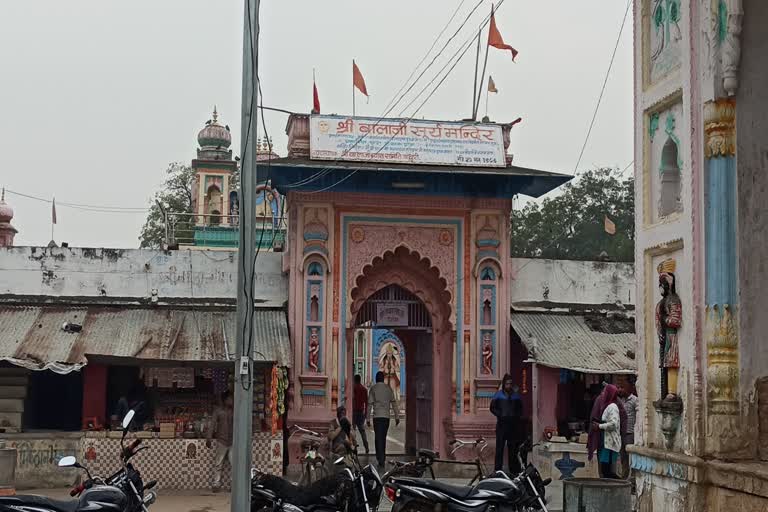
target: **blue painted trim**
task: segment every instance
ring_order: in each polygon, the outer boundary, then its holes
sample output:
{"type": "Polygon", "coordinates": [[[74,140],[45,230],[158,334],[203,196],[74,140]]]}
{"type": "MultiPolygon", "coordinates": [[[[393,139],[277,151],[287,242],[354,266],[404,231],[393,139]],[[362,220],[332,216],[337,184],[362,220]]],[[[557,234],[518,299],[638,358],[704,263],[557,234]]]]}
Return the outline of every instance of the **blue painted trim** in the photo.
{"type": "Polygon", "coordinates": [[[707,169],[705,180],[706,199],[705,214],[705,248],[706,304],[711,305],[736,305],[738,301],[738,291],[736,249],[736,167],[735,156],[709,158],[706,163],[707,169]]]}
{"type": "Polygon", "coordinates": [[[478,302],[478,325],[485,327],[491,327],[495,328],[497,324],[497,309],[496,284],[485,284],[480,286],[480,294],[478,302]],[[484,304],[483,295],[485,290],[491,290],[491,318],[493,323],[489,324],[483,323],[483,302],[484,304]]]}
{"type": "Polygon", "coordinates": [[[475,396],[479,398],[493,398],[493,397],[495,393],[490,391],[476,391],[475,396]]]}
{"type": "MultiPolygon", "coordinates": [[[[461,276],[463,269],[463,219],[436,219],[402,218],[352,217],[343,217],[341,249],[342,263],[341,298],[341,324],[345,332],[348,324],[346,304],[347,272],[347,259],[348,225],[351,222],[396,223],[429,224],[456,226],[457,236],[455,241],[457,254],[457,267],[456,272],[459,277],[456,281],[456,297],[454,297],[454,303],[456,323],[454,326],[456,333],[457,388],[456,393],[457,397],[457,414],[461,414],[462,403],[461,396],[463,384],[461,379],[462,375],[463,348],[461,339],[463,328],[462,306],[463,296],[462,292],[464,280],[461,276]]],[[[346,363],[339,365],[341,371],[339,384],[341,396],[345,396],[345,385],[346,363]]],[[[340,339],[340,352],[346,359],[346,335],[340,339]]]]}
{"type": "Polygon", "coordinates": [[[405,393],[406,375],[405,371],[406,365],[406,354],[404,345],[398,336],[393,332],[387,329],[374,329],[372,339],[372,348],[370,354],[370,359],[372,363],[372,367],[371,376],[373,377],[379,369],[378,363],[379,353],[383,344],[388,341],[394,341],[400,352],[400,392],[401,396],[405,393]]]}
{"type": "Polygon", "coordinates": [[[309,396],[325,396],[326,394],[325,390],[313,389],[302,389],[302,395],[309,396]]]}
{"type": "Polygon", "coordinates": [[[328,239],[328,234],[326,233],[315,233],[305,232],[303,236],[304,240],[307,241],[327,241],[328,239]]]}
{"type": "Polygon", "coordinates": [[[495,248],[500,246],[500,241],[495,239],[485,239],[483,240],[479,240],[476,242],[478,247],[493,247],[495,248]]]}
{"type": "Polygon", "coordinates": [[[305,301],[306,317],[305,321],[310,323],[311,309],[311,288],[314,284],[319,286],[318,303],[318,316],[317,323],[323,322],[324,318],[324,281],[312,279],[307,281],[306,288],[306,296],[305,301]]]}
{"type": "Polygon", "coordinates": [[[310,244],[305,247],[303,251],[304,255],[315,252],[319,252],[323,254],[328,255],[328,251],[327,248],[321,245],[317,244],[310,244]]]}
{"type": "Polygon", "coordinates": [[[495,250],[481,250],[477,252],[477,261],[479,261],[486,258],[500,259],[498,252],[495,250]]]}

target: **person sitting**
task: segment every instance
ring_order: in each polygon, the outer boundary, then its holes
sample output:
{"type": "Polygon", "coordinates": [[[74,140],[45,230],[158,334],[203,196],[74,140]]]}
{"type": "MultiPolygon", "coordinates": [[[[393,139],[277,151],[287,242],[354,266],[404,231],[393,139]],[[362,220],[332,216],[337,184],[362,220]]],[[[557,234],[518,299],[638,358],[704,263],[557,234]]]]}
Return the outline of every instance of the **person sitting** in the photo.
{"type": "Polygon", "coordinates": [[[338,458],[344,458],[347,465],[351,465],[351,455],[357,447],[357,442],[355,437],[352,432],[352,424],[346,416],[346,407],[342,405],[338,407],[336,417],[330,422],[328,434],[328,438],[330,446],[330,453],[329,462],[333,465],[338,458]]]}

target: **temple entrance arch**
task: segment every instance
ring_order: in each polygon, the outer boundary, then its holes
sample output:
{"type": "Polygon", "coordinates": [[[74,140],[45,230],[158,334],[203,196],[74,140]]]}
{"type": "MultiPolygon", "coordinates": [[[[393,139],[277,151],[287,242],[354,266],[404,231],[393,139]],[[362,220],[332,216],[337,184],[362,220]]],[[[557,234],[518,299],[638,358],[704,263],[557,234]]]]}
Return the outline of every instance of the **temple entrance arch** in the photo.
{"type": "MultiPolygon", "coordinates": [[[[360,358],[355,358],[355,338],[364,329],[389,329],[402,344],[405,354],[400,354],[399,363],[405,360],[405,402],[404,406],[406,425],[403,447],[396,451],[390,446],[387,451],[413,453],[420,448],[444,450],[444,419],[451,417],[453,346],[452,340],[453,332],[450,320],[451,308],[451,295],[447,290],[446,280],[440,276],[440,271],[418,253],[401,246],[374,259],[357,278],[351,293],[350,323],[347,327],[347,367],[352,375],[360,370],[360,358]]],[[[385,353],[379,365],[398,367],[398,355],[385,353]]],[[[369,350],[368,361],[383,355],[369,350]]],[[[352,386],[348,386],[347,400],[351,401],[352,386]]]]}

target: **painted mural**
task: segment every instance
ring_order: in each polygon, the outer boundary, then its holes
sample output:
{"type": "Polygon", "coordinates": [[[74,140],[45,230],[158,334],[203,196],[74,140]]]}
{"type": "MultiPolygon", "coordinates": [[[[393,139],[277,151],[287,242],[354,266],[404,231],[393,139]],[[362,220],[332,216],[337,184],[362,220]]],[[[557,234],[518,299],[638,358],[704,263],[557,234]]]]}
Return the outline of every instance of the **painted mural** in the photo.
{"type": "Polygon", "coordinates": [[[656,224],[682,211],[683,157],[684,146],[678,125],[683,118],[683,108],[682,103],[677,103],[665,109],[651,113],[648,118],[648,131],[650,143],[650,157],[645,178],[647,204],[646,223],[656,224]]]}
{"type": "Polygon", "coordinates": [[[680,24],[682,20],[680,0],[651,0],[648,21],[650,25],[649,36],[650,51],[649,74],[649,82],[653,84],[664,78],[671,72],[680,67],[682,56],[682,36],[680,24]]]}
{"type": "Polygon", "coordinates": [[[353,344],[354,373],[361,375],[362,382],[367,385],[372,384],[378,371],[385,372],[385,381],[392,389],[397,399],[400,400],[405,397],[406,377],[406,354],[404,345],[397,335],[393,331],[386,329],[359,329],[355,332],[353,344]]]}

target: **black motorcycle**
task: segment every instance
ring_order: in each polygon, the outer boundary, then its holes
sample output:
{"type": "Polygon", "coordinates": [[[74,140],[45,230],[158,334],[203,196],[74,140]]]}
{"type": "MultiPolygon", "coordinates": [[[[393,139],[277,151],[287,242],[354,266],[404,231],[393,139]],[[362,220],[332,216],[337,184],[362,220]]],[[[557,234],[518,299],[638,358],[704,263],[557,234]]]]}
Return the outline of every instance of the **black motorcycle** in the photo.
{"type": "Polygon", "coordinates": [[[514,478],[509,478],[505,473],[500,471],[472,486],[456,486],[433,480],[412,478],[396,478],[387,483],[385,488],[388,497],[393,503],[392,512],[431,512],[438,508],[444,512],[528,512],[541,510],[547,512],[544,490],[552,479],[543,480],[534,466],[529,464],[524,471],[514,478]]]}
{"type": "Polygon", "coordinates": [[[57,500],[35,495],[21,495],[0,497],[0,512],[78,512],[82,511],[95,512],[105,511],[114,512],[148,512],[148,508],[156,501],[156,494],[148,491],[156,486],[157,482],[153,481],[144,484],[140,474],[129,461],[135,455],[147,447],[140,448],[141,440],[137,439],[126,447],[124,441],[134,416],[134,411],[129,411],[122,423],[123,431],[121,442],[121,458],[122,468],[111,476],[105,479],[92,475],[88,469],[77,462],[74,456],[63,457],[58,463],[59,467],[70,467],[84,470],[87,476],[83,482],[70,491],[70,496],[78,499],[66,500],[57,500]]]}
{"type": "Polygon", "coordinates": [[[280,477],[252,470],[251,497],[251,512],[376,512],[384,489],[383,481],[374,467],[370,465],[361,467],[355,453],[352,458],[353,462],[352,467],[346,467],[343,457],[335,461],[336,474],[325,477],[306,486],[300,486],[280,477]]]}

